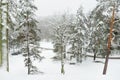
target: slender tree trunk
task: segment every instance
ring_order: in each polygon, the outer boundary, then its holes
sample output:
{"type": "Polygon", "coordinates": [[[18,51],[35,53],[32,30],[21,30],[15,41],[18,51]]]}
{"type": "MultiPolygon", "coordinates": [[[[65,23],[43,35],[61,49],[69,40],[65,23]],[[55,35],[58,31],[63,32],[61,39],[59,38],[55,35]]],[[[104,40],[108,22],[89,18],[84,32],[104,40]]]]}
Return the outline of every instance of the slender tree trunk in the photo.
{"type": "Polygon", "coordinates": [[[29,47],[29,42],[27,40],[27,46],[28,58],[28,74],[30,74],[30,58],[29,47]]]}
{"type": "Polygon", "coordinates": [[[112,34],[112,33],[114,22],[115,9],[115,5],[114,4],[112,16],[110,23],[110,30],[109,34],[110,32],[108,39],[108,53],[105,60],[105,65],[104,66],[103,73],[105,76],[107,69],[108,63],[108,59],[111,52],[110,48],[111,46],[112,34]]]}
{"type": "Polygon", "coordinates": [[[62,47],[61,45],[61,73],[64,74],[65,73],[64,68],[64,64],[63,57],[64,57],[63,54],[62,50],[63,52],[62,47]]]}
{"type": "Polygon", "coordinates": [[[64,58],[66,58],[66,46],[65,44],[63,48],[64,58]]]}
{"type": "MultiPolygon", "coordinates": [[[[1,0],[1,6],[3,6],[6,7],[4,8],[6,12],[3,12],[1,11],[1,23],[7,24],[6,25],[1,25],[3,27],[1,29],[2,38],[4,37],[4,39],[1,40],[3,42],[1,43],[2,45],[1,45],[1,51],[2,51],[2,53],[4,53],[4,55],[2,54],[1,57],[6,59],[6,62],[7,62],[7,29],[6,28],[8,26],[8,23],[7,23],[8,11],[7,11],[8,6],[7,6],[7,3],[2,3],[2,0],[1,0]],[[5,18],[2,17],[3,14],[5,18]],[[6,8],[6,9],[5,8],[6,8]]],[[[2,60],[2,59],[1,59],[2,60]]],[[[8,70],[7,71],[8,71],[8,70]]]]}
{"type": "Polygon", "coordinates": [[[30,58],[29,45],[29,25],[28,16],[28,12],[27,14],[27,19],[26,17],[27,23],[27,27],[26,25],[27,29],[27,46],[28,58],[28,76],[30,73],[30,62],[31,62],[30,58]]]}
{"type": "MultiPolygon", "coordinates": [[[[8,42],[9,44],[8,39],[8,28],[6,31],[6,35],[7,39],[6,42],[7,40],[6,44],[7,42],[7,70],[9,73],[9,47],[8,42]]],[[[9,24],[8,21],[8,2],[7,5],[7,26],[9,24]]]]}
{"type": "Polygon", "coordinates": [[[97,53],[96,49],[93,49],[94,55],[93,59],[95,62],[97,53]]]}
{"type": "MultiPolygon", "coordinates": [[[[2,64],[2,24],[1,26],[2,20],[2,10],[0,8],[0,67],[2,64]]],[[[0,2],[0,7],[2,7],[2,0],[0,2]]]]}
{"type": "Polygon", "coordinates": [[[95,62],[96,58],[96,53],[94,53],[94,59],[93,59],[95,62]]]}
{"type": "Polygon", "coordinates": [[[7,70],[9,73],[9,50],[8,39],[8,28],[7,30],[7,70]]]}
{"type": "Polygon", "coordinates": [[[109,59],[108,59],[111,52],[112,51],[108,50],[108,54],[106,56],[105,63],[103,71],[103,75],[105,75],[107,70],[108,62],[109,59]]]}
{"type": "Polygon", "coordinates": [[[64,59],[63,61],[64,57],[63,52],[64,48],[62,38],[61,39],[61,44],[60,48],[61,58],[61,73],[64,74],[65,73],[64,68],[64,59]]]}

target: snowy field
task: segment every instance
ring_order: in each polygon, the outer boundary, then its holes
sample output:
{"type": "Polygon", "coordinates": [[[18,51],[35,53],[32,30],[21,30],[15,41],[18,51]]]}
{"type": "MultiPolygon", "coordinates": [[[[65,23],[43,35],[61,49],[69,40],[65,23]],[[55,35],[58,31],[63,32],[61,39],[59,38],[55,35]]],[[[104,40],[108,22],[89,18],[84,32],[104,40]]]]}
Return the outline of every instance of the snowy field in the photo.
{"type": "MultiPolygon", "coordinates": [[[[44,50],[43,48],[41,55],[45,57],[45,59],[43,59],[40,63],[38,60],[37,65],[39,68],[39,70],[43,72],[43,73],[32,75],[27,75],[27,69],[28,68],[24,67],[24,57],[21,55],[15,56],[11,56],[10,54],[10,73],[6,72],[5,67],[0,68],[0,80],[120,80],[120,60],[109,60],[109,64],[108,68],[107,73],[106,75],[102,75],[103,68],[104,64],[102,63],[94,63],[92,59],[90,58],[86,58],[88,59],[81,64],[71,65],[70,66],[68,62],[65,63],[65,73],[64,75],[60,73],[61,69],[61,62],[59,61],[53,61],[51,58],[56,54],[51,50],[44,50]]],[[[41,45],[42,47],[51,48],[53,47],[51,43],[45,42],[41,42],[41,45]]],[[[104,61],[105,60],[99,59],[100,61],[104,61]]]]}

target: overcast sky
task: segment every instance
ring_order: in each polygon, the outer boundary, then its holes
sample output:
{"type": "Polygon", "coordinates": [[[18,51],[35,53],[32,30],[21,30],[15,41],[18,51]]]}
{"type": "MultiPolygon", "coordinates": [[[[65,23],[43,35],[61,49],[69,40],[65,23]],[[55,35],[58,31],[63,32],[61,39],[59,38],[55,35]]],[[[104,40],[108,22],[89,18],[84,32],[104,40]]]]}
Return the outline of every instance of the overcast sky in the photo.
{"type": "Polygon", "coordinates": [[[76,13],[76,10],[82,5],[84,9],[84,11],[85,13],[89,11],[94,8],[97,2],[95,1],[97,0],[35,0],[35,4],[37,8],[38,6],[38,11],[36,11],[36,14],[39,16],[49,16],[50,15],[62,13],[68,11],[71,13],[76,13]]]}

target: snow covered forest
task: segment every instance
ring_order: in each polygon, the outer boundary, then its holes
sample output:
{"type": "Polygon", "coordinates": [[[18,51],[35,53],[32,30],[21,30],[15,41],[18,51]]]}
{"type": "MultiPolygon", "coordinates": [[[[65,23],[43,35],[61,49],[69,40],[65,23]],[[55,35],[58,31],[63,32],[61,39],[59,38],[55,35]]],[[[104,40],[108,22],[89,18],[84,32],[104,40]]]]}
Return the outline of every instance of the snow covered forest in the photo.
{"type": "Polygon", "coordinates": [[[3,80],[10,80],[8,79],[15,80],[120,80],[119,74],[120,70],[120,0],[95,0],[97,4],[96,4],[94,8],[86,13],[84,8],[81,4],[77,9],[75,14],[69,11],[64,11],[63,13],[46,16],[38,16],[37,12],[38,8],[35,3],[35,0],[0,0],[0,79],[3,80]]]}

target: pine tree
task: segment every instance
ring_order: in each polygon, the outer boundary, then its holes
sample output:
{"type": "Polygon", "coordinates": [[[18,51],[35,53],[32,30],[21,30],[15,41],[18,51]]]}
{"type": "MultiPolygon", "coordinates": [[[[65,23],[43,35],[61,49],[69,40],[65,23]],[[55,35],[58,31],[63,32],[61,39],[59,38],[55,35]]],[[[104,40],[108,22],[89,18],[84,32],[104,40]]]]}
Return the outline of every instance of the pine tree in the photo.
{"type": "Polygon", "coordinates": [[[110,50],[112,38],[113,35],[112,34],[114,23],[115,12],[114,8],[115,10],[115,6],[114,5],[113,10],[112,17],[110,23],[110,30],[108,39],[108,43],[106,44],[108,44],[107,49],[108,47],[108,52],[106,58],[104,67],[103,74],[106,74],[107,67],[108,63],[108,59],[111,52],[111,48],[110,50]]]}
{"type": "MultiPolygon", "coordinates": [[[[64,73],[64,57],[66,57],[64,56],[64,31],[65,31],[65,26],[63,27],[63,26],[60,26],[56,28],[56,31],[55,31],[56,33],[55,33],[55,46],[57,48],[58,55],[60,55],[60,58],[61,58],[61,73],[64,73]]],[[[58,57],[59,57],[59,56],[58,57]]]]}
{"type": "Polygon", "coordinates": [[[55,39],[53,39],[55,50],[53,51],[57,52],[57,54],[61,61],[61,73],[65,74],[63,73],[65,73],[64,68],[64,60],[65,60],[67,56],[66,51],[67,53],[66,49],[66,45],[67,46],[70,35],[67,33],[69,33],[70,21],[70,16],[66,14],[64,14],[58,18],[60,19],[56,21],[57,22],[53,24],[58,24],[56,26],[54,25],[55,26],[54,29],[54,37],[53,38],[55,39]]]}
{"type": "MultiPolygon", "coordinates": [[[[109,29],[110,24],[109,26],[110,19],[112,14],[111,15],[112,11],[111,13],[112,10],[111,10],[114,3],[115,2],[114,1],[104,0],[103,2],[103,0],[99,0],[99,3],[96,7],[92,12],[90,16],[91,16],[91,19],[93,27],[92,36],[95,37],[91,40],[94,42],[93,48],[96,54],[97,53],[98,55],[102,55],[104,58],[107,52],[107,40],[109,32],[110,27],[109,29]]],[[[116,13],[120,12],[118,11],[118,7],[119,1],[118,0],[115,1],[116,3],[117,1],[116,8],[116,9],[118,12],[116,12],[116,13]]],[[[118,21],[115,25],[115,28],[113,29],[118,29],[118,30],[120,29],[116,26],[118,26],[118,21]]]]}
{"type": "MultiPolygon", "coordinates": [[[[11,18],[10,16],[9,19],[10,24],[11,22],[10,26],[9,37],[9,43],[11,47],[11,49],[15,48],[19,48],[19,51],[17,52],[15,52],[15,54],[22,54],[25,58],[25,66],[29,67],[28,68],[28,74],[30,74],[38,72],[38,71],[37,67],[33,65],[33,60],[41,60],[41,56],[39,54],[40,50],[39,52],[38,49],[40,38],[39,33],[40,35],[40,29],[38,29],[36,23],[37,25],[37,19],[36,21],[35,16],[34,12],[35,12],[37,8],[34,6],[33,1],[35,0],[20,0],[12,1],[14,0],[9,0],[9,8],[11,18]]],[[[14,55],[14,52],[12,54],[14,55]]]]}
{"type": "Polygon", "coordinates": [[[87,50],[90,42],[89,39],[89,34],[88,36],[89,31],[88,24],[88,20],[86,16],[84,15],[82,7],[81,7],[77,10],[76,21],[76,25],[72,26],[71,29],[71,33],[72,31],[71,35],[70,42],[72,46],[71,49],[71,51],[74,57],[76,57],[76,61],[78,62],[82,62],[83,55],[84,56],[86,56],[87,50]]]}
{"type": "Polygon", "coordinates": [[[37,72],[37,67],[35,66],[33,66],[32,58],[33,58],[37,59],[36,58],[40,60],[41,58],[42,57],[38,54],[38,50],[34,47],[30,48],[32,47],[29,45],[33,45],[34,46],[37,42],[39,38],[37,37],[39,37],[38,34],[39,30],[37,30],[36,24],[37,22],[34,17],[34,12],[37,8],[33,5],[33,1],[23,0],[19,0],[20,4],[19,8],[20,6],[22,9],[22,11],[20,13],[21,19],[22,17],[24,21],[21,21],[20,26],[20,27],[19,31],[20,29],[23,30],[23,33],[22,33],[24,37],[24,41],[26,44],[26,48],[22,48],[27,50],[27,54],[25,55],[24,53],[25,57],[25,64],[28,68],[28,74],[33,74],[31,73],[37,72]],[[26,31],[26,32],[24,35],[24,31],[26,31]]]}
{"type": "MultiPolygon", "coordinates": [[[[119,30],[118,26],[119,24],[119,14],[118,16],[119,10],[119,5],[120,1],[118,0],[98,0],[99,3],[93,11],[92,10],[91,16],[92,20],[91,18],[92,22],[93,27],[92,36],[95,37],[91,40],[94,42],[93,49],[95,51],[95,55],[97,52],[98,56],[99,54],[103,56],[104,58],[106,55],[107,60],[106,58],[106,63],[108,62],[107,59],[108,61],[108,56],[109,52],[111,54],[116,53],[116,49],[120,48],[119,47],[119,39],[118,34],[120,33],[116,30],[119,30]],[[113,20],[114,27],[115,33],[118,33],[117,34],[116,36],[113,31],[112,34],[113,35],[114,35],[111,39],[115,38],[113,43],[113,41],[107,41],[109,40],[109,36],[111,33],[109,33],[111,24],[111,16],[113,16],[113,7],[115,4],[115,13],[114,20],[118,20],[114,22],[113,20]],[[108,46],[109,45],[110,49],[109,51],[108,46]],[[108,42],[111,44],[111,45],[108,44],[108,42]]],[[[104,70],[103,74],[104,74],[107,72],[104,70]]]]}

